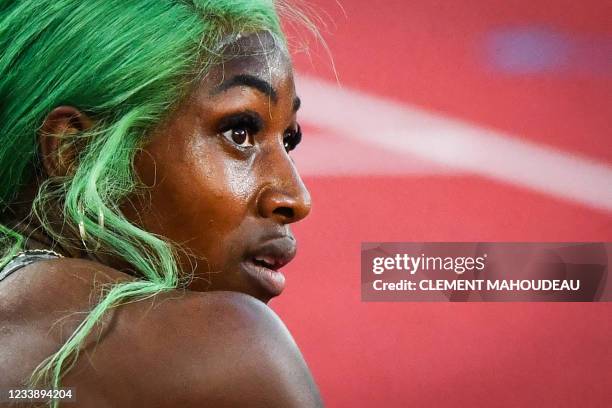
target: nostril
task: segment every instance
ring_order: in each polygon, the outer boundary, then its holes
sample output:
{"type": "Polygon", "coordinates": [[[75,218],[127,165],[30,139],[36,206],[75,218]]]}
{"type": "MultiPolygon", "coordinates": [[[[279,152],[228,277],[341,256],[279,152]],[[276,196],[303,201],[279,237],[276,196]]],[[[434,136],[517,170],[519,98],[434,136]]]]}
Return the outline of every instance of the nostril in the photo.
{"type": "Polygon", "coordinates": [[[255,204],[258,215],[264,218],[270,218],[279,223],[284,224],[288,224],[296,222],[302,219],[309,213],[310,207],[310,197],[307,191],[301,187],[300,189],[282,190],[274,186],[268,185],[261,189],[256,198],[255,204]]]}
{"type": "Polygon", "coordinates": [[[289,220],[293,219],[295,214],[293,209],[288,207],[279,207],[275,209],[274,209],[273,213],[282,217],[289,220]]]}

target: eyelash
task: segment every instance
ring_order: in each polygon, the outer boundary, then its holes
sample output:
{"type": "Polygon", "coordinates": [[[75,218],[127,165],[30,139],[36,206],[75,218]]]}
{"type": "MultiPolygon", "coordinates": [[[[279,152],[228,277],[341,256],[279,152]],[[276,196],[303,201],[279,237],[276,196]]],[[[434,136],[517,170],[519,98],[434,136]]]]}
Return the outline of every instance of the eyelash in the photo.
{"type": "MultiPolygon", "coordinates": [[[[222,120],[221,124],[219,126],[219,134],[222,135],[231,142],[241,148],[246,148],[251,146],[253,142],[252,137],[263,128],[262,122],[258,115],[250,112],[243,112],[243,113],[232,115],[222,120]],[[246,130],[247,133],[246,140],[250,140],[250,146],[243,146],[233,139],[234,134],[229,135],[225,135],[225,133],[231,131],[233,132],[239,130],[246,130]]],[[[296,129],[287,129],[284,134],[283,139],[283,143],[286,151],[289,152],[295,149],[302,139],[302,133],[301,128],[298,124],[296,129]]]]}
{"type": "Polygon", "coordinates": [[[231,134],[229,137],[225,135],[226,132],[240,130],[246,130],[247,132],[246,138],[250,141],[251,145],[253,143],[252,138],[255,134],[261,130],[262,126],[261,119],[255,114],[248,112],[245,112],[227,117],[222,120],[219,126],[219,133],[238,146],[245,147],[233,140],[231,134]]]}
{"type": "Polygon", "coordinates": [[[287,152],[294,150],[301,141],[302,137],[302,133],[300,125],[298,124],[296,129],[287,130],[284,135],[283,140],[284,145],[287,152]]]}

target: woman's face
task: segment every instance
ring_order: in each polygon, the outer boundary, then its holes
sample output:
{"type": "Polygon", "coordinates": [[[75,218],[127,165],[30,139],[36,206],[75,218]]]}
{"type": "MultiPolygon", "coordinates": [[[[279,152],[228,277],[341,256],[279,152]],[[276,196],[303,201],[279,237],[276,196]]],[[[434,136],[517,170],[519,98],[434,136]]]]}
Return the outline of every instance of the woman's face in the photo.
{"type": "Polygon", "coordinates": [[[287,55],[270,34],[257,33],[241,37],[226,48],[224,62],[214,67],[191,95],[165,123],[153,132],[150,141],[136,157],[136,173],[148,188],[141,199],[132,201],[134,207],[126,210],[127,215],[146,230],[163,236],[187,250],[193,257],[180,256],[182,267],[187,273],[195,266],[195,276],[188,288],[194,290],[229,290],[250,294],[266,302],[281,293],[285,285],[285,278],[279,270],[293,258],[296,252],[296,243],[289,225],[307,216],[310,210],[310,197],[290,156],[290,152],[299,143],[300,135],[296,118],[299,102],[295,92],[291,63],[287,55]]]}

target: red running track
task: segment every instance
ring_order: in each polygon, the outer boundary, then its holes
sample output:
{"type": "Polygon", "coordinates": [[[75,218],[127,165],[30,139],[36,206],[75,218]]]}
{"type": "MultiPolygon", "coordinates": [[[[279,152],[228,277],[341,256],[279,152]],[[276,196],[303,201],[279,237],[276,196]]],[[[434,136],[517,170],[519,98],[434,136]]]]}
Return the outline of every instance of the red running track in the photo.
{"type": "MultiPolygon", "coordinates": [[[[612,405],[612,305],[605,303],[580,304],[408,303],[361,303],[360,294],[359,250],[361,241],[612,241],[612,208],[608,199],[612,184],[598,181],[598,206],[578,195],[549,192],[507,175],[500,178],[488,178],[486,168],[470,172],[433,163],[426,157],[382,150],[376,141],[355,140],[352,136],[364,118],[357,116],[345,133],[318,124],[319,102],[307,99],[302,102],[308,111],[304,141],[295,158],[299,169],[302,164],[314,204],[311,216],[294,228],[301,245],[297,259],[286,268],[287,292],[271,303],[292,331],[314,373],[328,407],[466,407],[603,407],[612,405]]],[[[599,165],[608,175],[612,168],[612,24],[612,4],[607,1],[487,1],[463,2],[423,1],[387,1],[375,6],[364,0],[343,1],[346,17],[333,0],[316,2],[335,22],[326,35],[343,89],[356,90],[402,107],[423,109],[435,115],[500,133],[515,141],[599,165]]],[[[295,57],[300,75],[326,80],[334,87],[328,59],[313,45],[312,64],[304,54],[295,57]]],[[[558,169],[559,185],[571,182],[572,166],[558,169]]],[[[385,134],[378,137],[404,137],[401,128],[397,134],[385,134]]]]}

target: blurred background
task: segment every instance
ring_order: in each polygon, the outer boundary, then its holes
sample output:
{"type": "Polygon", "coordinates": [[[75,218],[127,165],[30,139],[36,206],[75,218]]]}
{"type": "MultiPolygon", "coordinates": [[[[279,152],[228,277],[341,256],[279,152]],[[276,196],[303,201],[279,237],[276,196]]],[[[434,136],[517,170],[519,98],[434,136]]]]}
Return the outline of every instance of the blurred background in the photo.
{"type": "Polygon", "coordinates": [[[306,135],[293,156],[313,197],[313,213],[294,228],[301,247],[297,259],[286,268],[288,290],[271,304],[286,323],[301,348],[329,407],[435,407],[610,406],[612,402],[612,303],[370,303],[360,302],[360,242],[368,241],[612,241],[612,3],[608,0],[535,0],[415,1],[317,0],[308,2],[323,18],[318,24],[330,49],[335,69],[321,44],[311,43],[309,52],[295,52],[298,92],[303,102],[299,117],[306,135]]]}

